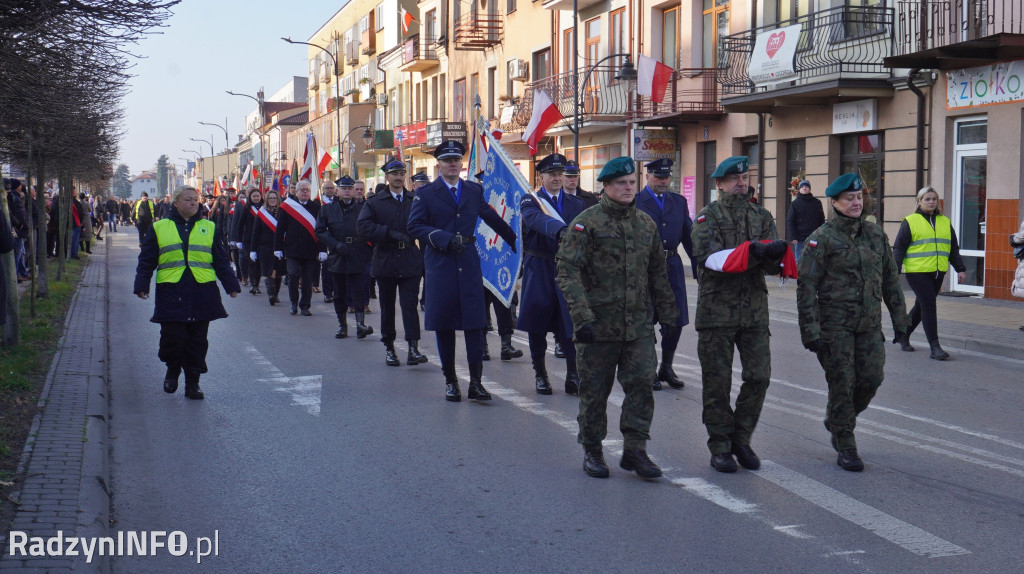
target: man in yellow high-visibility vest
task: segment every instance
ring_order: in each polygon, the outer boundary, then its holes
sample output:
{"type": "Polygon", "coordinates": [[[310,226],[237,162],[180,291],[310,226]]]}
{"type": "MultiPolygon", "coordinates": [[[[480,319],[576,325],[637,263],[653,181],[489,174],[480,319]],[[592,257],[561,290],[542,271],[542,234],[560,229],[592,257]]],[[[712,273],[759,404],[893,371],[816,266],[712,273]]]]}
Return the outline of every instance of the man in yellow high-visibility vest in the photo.
{"type": "Polygon", "coordinates": [[[211,221],[203,219],[198,213],[199,199],[197,189],[185,186],[175,192],[169,217],[156,222],[143,239],[133,292],[140,298],[148,299],[152,274],[156,272],[156,298],[154,314],[151,321],[162,325],[158,357],[168,366],[164,382],[164,392],[176,393],[180,373],[185,372],[185,396],[190,399],[204,399],[204,394],[199,386],[200,374],[207,372],[206,357],[209,345],[207,335],[210,321],[227,317],[215,282],[219,278],[226,292],[233,298],[240,292],[240,285],[231,267],[225,243],[220,236],[224,232],[211,221]]]}

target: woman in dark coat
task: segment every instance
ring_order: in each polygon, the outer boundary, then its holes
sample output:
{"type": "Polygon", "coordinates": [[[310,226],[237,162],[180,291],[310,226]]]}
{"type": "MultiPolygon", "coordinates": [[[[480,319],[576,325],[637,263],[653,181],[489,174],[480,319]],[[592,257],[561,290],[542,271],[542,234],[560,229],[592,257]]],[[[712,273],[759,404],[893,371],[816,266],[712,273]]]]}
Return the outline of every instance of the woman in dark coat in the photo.
{"type": "Polygon", "coordinates": [[[265,277],[265,284],[270,305],[275,305],[279,300],[278,295],[282,281],[286,274],[286,261],[275,257],[273,253],[274,249],[274,237],[281,200],[278,192],[272,190],[267,192],[264,204],[259,211],[253,222],[251,235],[249,239],[249,257],[259,265],[261,274],[265,277]]]}
{"type": "Polygon", "coordinates": [[[133,292],[141,299],[149,299],[150,283],[154,272],[158,272],[154,315],[150,320],[161,325],[159,359],[168,365],[163,387],[165,392],[174,393],[178,386],[178,376],[184,370],[186,387],[185,396],[190,399],[203,399],[204,395],[199,386],[200,374],[207,372],[208,330],[210,321],[227,317],[218,292],[216,280],[201,283],[193,273],[204,269],[199,264],[189,261],[189,246],[194,228],[201,235],[213,227],[211,251],[213,270],[228,294],[233,298],[239,294],[240,286],[231,268],[222,229],[201,218],[198,213],[199,203],[198,191],[190,187],[182,187],[175,192],[169,218],[155,223],[153,232],[146,235],[141,248],[133,292]],[[175,250],[161,252],[161,247],[168,248],[171,244],[161,245],[158,237],[172,223],[180,240],[180,258],[174,260],[175,250]],[[186,263],[180,277],[175,280],[160,282],[158,266],[165,255],[170,258],[163,263],[170,272],[174,270],[173,263],[186,263]]]}
{"type": "Polygon", "coordinates": [[[259,285],[261,277],[261,268],[255,259],[251,259],[246,255],[253,250],[249,242],[252,236],[256,215],[263,204],[263,196],[259,189],[253,188],[248,191],[248,201],[245,205],[241,214],[236,217],[238,231],[235,241],[242,244],[239,254],[240,264],[248,267],[247,275],[250,280],[249,294],[257,295],[261,293],[259,285]]]}

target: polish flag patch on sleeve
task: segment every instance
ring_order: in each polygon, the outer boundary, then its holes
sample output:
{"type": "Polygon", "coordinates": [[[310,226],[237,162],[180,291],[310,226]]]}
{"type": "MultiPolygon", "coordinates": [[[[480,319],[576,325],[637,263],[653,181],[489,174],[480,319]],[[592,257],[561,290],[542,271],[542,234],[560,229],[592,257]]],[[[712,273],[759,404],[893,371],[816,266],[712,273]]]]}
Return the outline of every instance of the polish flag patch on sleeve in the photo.
{"type": "Polygon", "coordinates": [[[706,220],[706,215],[702,214],[697,217],[696,222],[701,223],[706,220]]]}
{"type": "Polygon", "coordinates": [[[577,223],[572,227],[577,231],[584,231],[584,227],[582,224],[578,223],[577,223]]]}
{"type": "Polygon", "coordinates": [[[816,240],[812,240],[808,242],[808,245],[811,247],[817,247],[818,243],[816,240]]]}

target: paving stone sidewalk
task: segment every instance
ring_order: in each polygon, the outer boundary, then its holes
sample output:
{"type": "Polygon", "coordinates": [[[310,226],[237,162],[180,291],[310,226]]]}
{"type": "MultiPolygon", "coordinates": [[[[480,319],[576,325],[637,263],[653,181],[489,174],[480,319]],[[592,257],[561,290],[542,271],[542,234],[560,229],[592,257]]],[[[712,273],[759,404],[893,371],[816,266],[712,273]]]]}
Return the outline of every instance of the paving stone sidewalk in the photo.
{"type": "MultiPolygon", "coordinates": [[[[107,262],[105,242],[94,242],[93,253],[88,259],[80,286],[71,303],[59,349],[53,359],[40,400],[41,410],[33,424],[19,468],[28,474],[19,491],[12,493],[12,498],[21,502],[10,532],[23,532],[30,537],[97,537],[107,535],[110,503],[108,491],[107,364],[107,262]]],[[[0,573],[109,572],[108,558],[95,558],[90,565],[84,556],[49,557],[12,557],[8,543],[9,531],[0,534],[0,573]]]]}

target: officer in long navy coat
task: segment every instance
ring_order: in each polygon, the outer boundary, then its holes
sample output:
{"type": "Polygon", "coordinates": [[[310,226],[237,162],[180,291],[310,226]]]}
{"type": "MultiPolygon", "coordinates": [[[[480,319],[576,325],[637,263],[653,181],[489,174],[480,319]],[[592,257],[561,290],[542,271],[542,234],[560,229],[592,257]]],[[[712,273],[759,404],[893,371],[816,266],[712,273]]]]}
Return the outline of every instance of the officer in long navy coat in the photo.
{"type": "Polygon", "coordinates": [[[562,178],[566,165],[566,157],[556,153],[547,156],[536,165],[543,185],[533,194],[524,195],[521,201],[521,210],[523,233],[523,266],[521,299],[517,328],[528,333],[531,358],[535,372],[537,394],[552,395],[552,388],[548,380],[545,362],[548,332],[554,332],[556,340],[564,351],[567,365],[565,388],[567,394],[577,394],[579,389],[579,377],[576,366],[576,354],[572,340],[573,328],[567,303],[555,282],[555,255],[569,223],[586,208],[584,201],[562,190],[562,178]]]}
{"type": "MultiPolygon", "coordinates": [[[[691,237],[692,223],[689,213],[687,201],[682,195],[669,189],[672,173],[673,160],[659,159],[646,164],[646,186],[636,197],[637,207],[649,215],[657,223],[665,253],[670,285],[674,293],[679,314],[677,328],[667,336],[663,336],[661,342],[662,357],[657,379],[653,383],[654,390],[660,390],[662,381],[677,389],[683,388],[684,384],[675,373],[672,366],[675,352],[679,342],[681,328],[689,323],[685,281],[685,273],[682,260],[678,250],[680,243],[692,263],[692,241],[691,237]]],[[[657,312],[653,321],[658,322],[657,312]]]]}
{"type": "Polygon", "coordinates": [[[515,249],[516,233],[485,200],[482,185],[460,179],[465,148],[459,141],[449,140],[441,143],[434,151],[440,174],[439,178],[417,190],[409,216],[408,232],[425,246],[424,263],[426,278],[425,329],[436,331],[438,350],[446,383],[446,401],[461,401],[461,393],[455,371],[455,330],[464,331],[470,375],[469,399],[490,400],[491,396],[481,384],[484,336],[486,325],[484,290],[479,256],[475,248],[477,223],[480,218],[515,249]]]}

